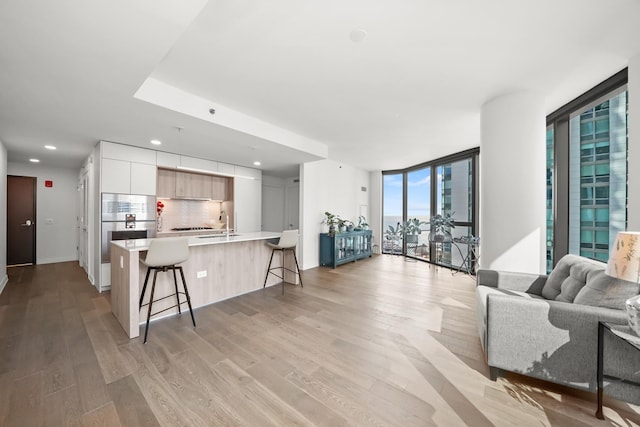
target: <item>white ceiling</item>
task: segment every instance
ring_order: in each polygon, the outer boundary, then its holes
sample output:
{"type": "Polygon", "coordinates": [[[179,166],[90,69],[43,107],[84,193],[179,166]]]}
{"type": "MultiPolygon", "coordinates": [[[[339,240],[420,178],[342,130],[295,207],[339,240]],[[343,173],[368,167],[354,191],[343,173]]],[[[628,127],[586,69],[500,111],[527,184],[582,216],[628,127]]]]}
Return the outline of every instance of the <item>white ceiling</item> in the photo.
{"type": "Polygon", "coordinates": [[[250,166],[258,159],[266,171],[283,175],[295,173],[295,164],[327,157],[368,170],[401,168],[479,145],[481,105],[494,97],[517,90],[533,90],[545,95],[549,112],[628,65],[627,59],[640,53],[640,2],[636,0],[538,0],[534,1],[488,0],[311,1],[307,0],[115,0],[110,2],[79,0],[1,0],[0,5],[0,140],[7,146],[9,161],[22,162],[33,156],[52,166],[78,168],[99,139],[150,148],[149,139],[161,138],[163,150],[250,166]],[[184,95],[179,102],[167,93],[133,96],[150,82],[158,82],[184,95]],[[352,30],[365,29],[367,39],[358,43],[349,39],[352,30]],[[44,144],[58,145],[56,152],[45,152],[44,144]],[[204,104],[216,109],[216,115],[210,115],[204,104]]]}

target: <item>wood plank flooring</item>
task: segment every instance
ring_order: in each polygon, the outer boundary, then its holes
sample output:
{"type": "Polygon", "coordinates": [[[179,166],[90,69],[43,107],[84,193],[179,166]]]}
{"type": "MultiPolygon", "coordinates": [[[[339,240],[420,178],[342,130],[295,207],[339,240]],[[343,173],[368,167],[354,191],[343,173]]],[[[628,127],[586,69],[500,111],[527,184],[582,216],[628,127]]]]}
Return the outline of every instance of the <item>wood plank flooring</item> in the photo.
{"type": "Polygon", "coordinates": [[[604,421],[595,419],[595,396],[511,374],[491,382],[477,335],[473,279],[419,262],[408,262],[397,256],[382,255],[334,269],[318,268],[303,272],[305,288],[287,285],[284,297],[279,285],[195,310],[197,328],[193,328],[188,314],[153,322],[145,346],[140,338],[129,340],[111,313],[108,294],[100,294],[88,283],[84,271],[73,262],[8,269],[9,282],[0,298],[0,425],[9,426],[228,426],[592,426],[640,426],[640,408],[607,398],[604,421]]]}

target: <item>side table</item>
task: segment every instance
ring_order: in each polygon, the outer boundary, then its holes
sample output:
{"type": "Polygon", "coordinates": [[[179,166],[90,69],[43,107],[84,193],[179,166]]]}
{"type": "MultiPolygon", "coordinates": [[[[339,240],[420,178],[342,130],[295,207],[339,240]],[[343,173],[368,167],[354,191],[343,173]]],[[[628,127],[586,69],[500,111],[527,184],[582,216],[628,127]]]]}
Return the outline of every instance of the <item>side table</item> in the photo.
{"type": "Polygon", "coordinates": [[[634,333],[628,325],[622,325],[605,322],[600,321],[598,325],[598,344],[597,367],[597,410],[595,416],[600,419],[604,419],[602,407],[603,395],[603,379],[621,382],[640,387],[640,383],[626,379],[604,374],[604,339],[605,333],[627,344],[630,351],[634,351],[638,352],[640,358],[640,337],[634,333]]]}

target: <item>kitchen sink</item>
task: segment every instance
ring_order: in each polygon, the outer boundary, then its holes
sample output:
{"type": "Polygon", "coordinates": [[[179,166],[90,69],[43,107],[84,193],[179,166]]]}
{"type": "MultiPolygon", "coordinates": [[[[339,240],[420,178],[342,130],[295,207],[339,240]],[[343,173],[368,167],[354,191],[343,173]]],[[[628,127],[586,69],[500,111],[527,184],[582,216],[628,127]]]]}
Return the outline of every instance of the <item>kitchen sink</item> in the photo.
{"type": "Polygon", "coordinates": [[[229,234],[220,234],[212,235],[198,236],[196,237],[202,239],[217,238],[223,238],[237,236],[239,235],[235,233],[231,233],[229,234]]]}

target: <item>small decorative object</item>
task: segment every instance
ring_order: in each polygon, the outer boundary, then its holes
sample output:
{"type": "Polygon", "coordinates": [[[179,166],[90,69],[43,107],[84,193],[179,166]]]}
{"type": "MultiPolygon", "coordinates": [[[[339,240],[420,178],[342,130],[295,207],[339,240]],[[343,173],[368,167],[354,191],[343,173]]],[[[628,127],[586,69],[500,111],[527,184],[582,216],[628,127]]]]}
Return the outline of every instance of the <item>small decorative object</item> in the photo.
{"type": "Polygon", "coordinates": [[[156,229],[158,232],[162,231],[162,219],[161,215],[165,206],[161,200],[157,200],[157,220],[156,229]]]}
{"type": "Polygon", "coordinates": [[[341,220],[338,215],[333,214],[327,211],[326,213],[325,211],[325,219],[320,223],[329,225],[329,230],[328,235],[332,236],[336,234],[336,226],[341,220]]]}
{"type": "Polygon", "coordinates": [[[368,224],[366,221],[365,217],[361,215],[361,216],[358,217],[358,223],[354,229],[359,231],[362,230],[367,230],[369,225],[368,224]]]}
{"type": "MultiPolygon", "coordinates": [[[[610,276],[640,284],[640,232],[625,232],[618,233],[607,264],[606,274],[610,276]]],[[[640,294],[627,300],[625,304],[628,316],[628,321],[629,325],[636,334],[640,336],[640,294]]]]}
{"type": "Polygon", "coordinates": [[[628,316],[628,321],[629,325],[636,334],[636,335],[640,336],[640,295],[627,299],[626,303],[626,307],[628,316]]]}

